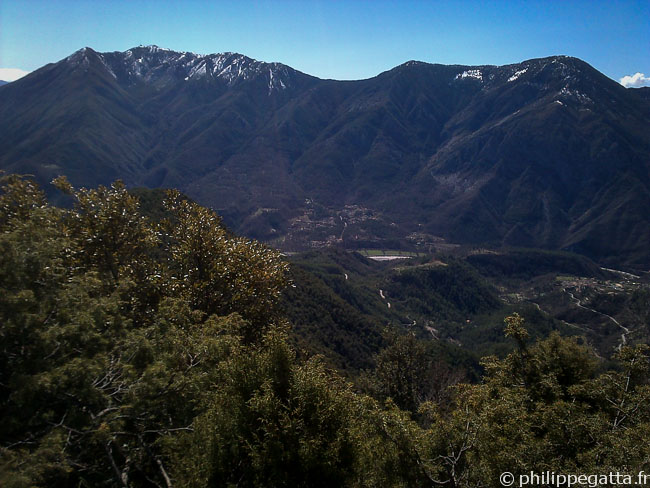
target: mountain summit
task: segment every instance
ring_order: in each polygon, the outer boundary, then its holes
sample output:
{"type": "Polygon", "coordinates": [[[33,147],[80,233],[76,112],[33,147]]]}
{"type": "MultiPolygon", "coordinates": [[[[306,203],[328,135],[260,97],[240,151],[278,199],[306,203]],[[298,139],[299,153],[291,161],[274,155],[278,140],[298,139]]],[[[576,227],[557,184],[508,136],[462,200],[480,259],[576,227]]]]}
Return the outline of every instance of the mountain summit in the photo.
{"type": "Polygon", "coordinates": [[[236,53],[202,55],[141,46],[122,52],[98,53],[87,47],[58,62],[44,67],[0,89],[0,168],[35,175],[42,183],[63,172],[76,185],[90,186],[121,178],[131,185],[178,187],[198,201],[216,208],[234,229],[289,250],[334,243],[350,247],[425,247],[445,243],[533,246],[576,251],[606,264],[647,270],[650,266],[650,100],[643,91],[626,89],[578,59],[559,55],[505,66],[449,66],[410,61],[370,79],[357,81],[320,80],[278,63],[263,63],[236,53]]]}
{"type": "Polygon", "coordinates": [[[161,89],[170,84],[193,80],[217,80],[231,86],[260,77],[266,80],[269,91],[287,89],[297,72],[290,67],[277,63],[263,63],[236,53],[225,53],[204,55],[187,52],[178,52],[152,45],[133,48],[123,52],[98,53],[88,47],[81,49],[66,58],[66,62],[75,67],[86,67],[95,62],[101,63],[120,85],[134,85],[142,83],[161,89]]]}

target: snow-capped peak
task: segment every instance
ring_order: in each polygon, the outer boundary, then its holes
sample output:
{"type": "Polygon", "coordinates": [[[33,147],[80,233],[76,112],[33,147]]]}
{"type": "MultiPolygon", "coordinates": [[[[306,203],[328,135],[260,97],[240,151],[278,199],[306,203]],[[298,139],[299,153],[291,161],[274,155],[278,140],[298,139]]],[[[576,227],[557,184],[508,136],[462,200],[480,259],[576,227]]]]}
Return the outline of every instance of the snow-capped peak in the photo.
{"type": "Polygon", "coordinates": [[[83,47],[65,58],[65,61],[72,64],[81,62],[82,61],[87,58],[88,53],[92,50],[91,49],[87,47],[83,47]]]}
{"type": "Polygon", "coordinates": [[[148,46],[143,46],[147,49],[152,52],[172,52],[171,49],[166,48],[162,48],[156,45],[146,45],[148,46]]]}
{"type": "Polygon", "coordinates": [[[292,69],[279,63],[264,63],[237,53],[228,52],[206,55],[183,51],[179,52],[153,45],[135,47],[123,52],[116,52],[100,54],[107,67],[120,82],[131,84],[144,82],[162,85],[176,81],[216,80],[222,82],[229,86],[259,77],[266,78],[265,82],[269,92],[284,90],[291,85],[292,69]]]}

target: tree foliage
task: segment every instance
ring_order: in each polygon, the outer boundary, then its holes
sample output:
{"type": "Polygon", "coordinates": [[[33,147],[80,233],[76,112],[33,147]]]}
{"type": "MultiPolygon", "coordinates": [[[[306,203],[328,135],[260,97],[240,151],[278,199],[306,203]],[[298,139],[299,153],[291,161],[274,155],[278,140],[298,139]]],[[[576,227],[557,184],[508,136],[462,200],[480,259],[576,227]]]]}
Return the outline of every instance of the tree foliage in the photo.
{"type": "Polygon", "coordinates": [[[214,213],[188,202],[178,205],[178,194],[170,192],[168,206],[175,226],[152,223],[140,214],[137,201],[120,182],[93,190],[75,190],[62,178],[55,183],[75,199],[74,209],[66,210],[48,207],[41,192],[28,180],[12,176],[4,178],[0,206],[0,277],[1,351],[0,408],[4,421],[0,428],[3,450],[2,485],[98,486],[111,479],[116,486],[171,484],[168,465],[161,452],[165,438],[188,429],[203,406],[205,396],[221,381],[219,366],[230,354],[258,341],[264,328],[278,326],[277,300],[286,280],[286,267],[277,252],[227,234],[214,213]]]}
{"type": "Polygon", "coordinates": [[[55,183],[76,201],[72,209],[52,208],[30,179],[5,175],[0,196],[0,415],[0,485],[9,487],[106,486],[112,487],[319,486],[382,487],[423,486],[479,487],[499,485],[499,474],[508,471],[516,475],[537,472],[593,473],[649,471],[650,399],[648,346],[627,346],[618,352],[612,369],[605,369],[591,350],[574,339],[555,335],[531,344],[522,316],[507,317],[504,333],[515,341],[515,351],[503,358],[485,357],[483,380],[476,384],[458,384],[458,377],[438,364],[419,340],[409,334],[393,334],[377,357],[370,397],[328,370],[318,357],[300,361],[288,343],[289,327],[276,305],[287,280],[287,267],[278,252],[228,233],[215,213],[169,192],[166,219],[154,223],[141,214],[138,201],[119,183],[91,190],[75,190],[62,178],[55,183]]]}

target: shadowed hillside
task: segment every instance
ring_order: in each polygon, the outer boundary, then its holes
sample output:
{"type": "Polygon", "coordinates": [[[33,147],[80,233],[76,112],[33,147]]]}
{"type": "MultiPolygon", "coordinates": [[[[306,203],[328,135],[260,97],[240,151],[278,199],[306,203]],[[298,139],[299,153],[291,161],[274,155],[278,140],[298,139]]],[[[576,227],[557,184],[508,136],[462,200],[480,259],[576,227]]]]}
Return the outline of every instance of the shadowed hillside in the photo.
{"type": "Polygon", "coordinates": [[[561,56],[530,60],[507,66],[448,66],[409,62],[367,80],[343,82],[317,79],[277,63],[263,63],[235,53],[200,55],[170,51],[152,46],[102,54],[86,48],[4,87],[0,93],[0,168],[34,175],[43,183],[63,173],[75,184],[90,186],[122,178],[129,186],[177,187],[199,202],[217,209],[232,228],[288,251],[337,244],[347,247],[426,249],[433,243],[462,243],[563,249],[583,254],[601,263],[646,271],[650,265],[650,130],[650,106],[646,90],[626,89],[578,59],[561,56]]]}

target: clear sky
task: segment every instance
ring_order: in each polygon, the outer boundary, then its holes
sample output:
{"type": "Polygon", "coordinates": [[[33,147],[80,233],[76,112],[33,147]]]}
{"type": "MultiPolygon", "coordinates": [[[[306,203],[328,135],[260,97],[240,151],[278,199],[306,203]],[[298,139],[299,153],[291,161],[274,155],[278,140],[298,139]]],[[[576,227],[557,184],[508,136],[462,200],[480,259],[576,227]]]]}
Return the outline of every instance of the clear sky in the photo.
{"type": "Polygon", "coordinates": [[[411,59],[442,64],[509,64],[532,58],[560,54],[579,57],[615,80],[641,72],[650,76],[650,0],[527,1],[411,1],[359,0],[287,1],[182,1],[112,0],[92,1],[70,0],[0,0],[0,67],[31,71],[47,63],[58,61],[85,45],[99,51],[122,51],[134,46],[153,44],[177,50],[207,53],[234,51],[264,61],[278,61],[320,78],[357,79],[370,77],[411,59]]]}

